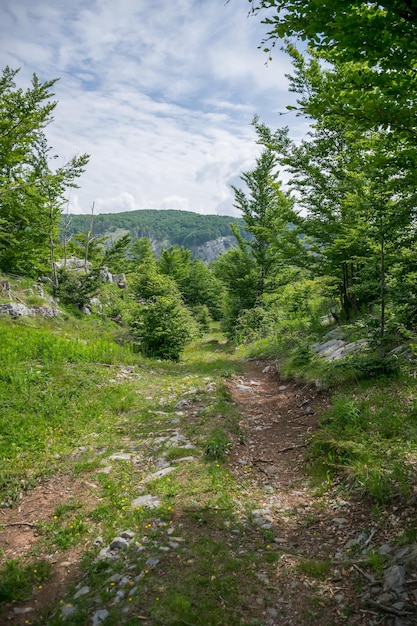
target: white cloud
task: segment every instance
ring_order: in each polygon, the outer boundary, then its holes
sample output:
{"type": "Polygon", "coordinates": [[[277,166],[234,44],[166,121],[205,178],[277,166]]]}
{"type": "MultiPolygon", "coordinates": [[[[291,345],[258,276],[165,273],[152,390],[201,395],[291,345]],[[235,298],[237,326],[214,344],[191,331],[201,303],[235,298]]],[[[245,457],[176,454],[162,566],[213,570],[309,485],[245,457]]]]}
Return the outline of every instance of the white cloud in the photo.
{"type": "Polygon", "coordinates": [[[54,122],[48,129],[48,137],[55,153],[66,160],[76,153],[89,153],[92,157],[80,182],[81,188],[71,192],[71,211],[88,213],[93,201],[97,212],[112,212],[144,208],[175,208],[207,213],[234,213],[230,181],[236,183],[239,173],[251,167],[259,151],[250,123],[255,113],[273,127],[282,124],[277,112],[293,99],[287,93],[286,73],[290,65],[286,57],[279,54],[269,66],[265,66],[266,55],[257,48],[266,28],[247,16],[247,6],[240,1],[180,0],[171,3],[164,0],[119,0],[118,4],[110,0],[35,0],[3,0],[0,6],[0,63],[21,68],[18,85],[26,87],[33,71],[43,80],[60,77],[54,89],[58,103],[54,122]]]}

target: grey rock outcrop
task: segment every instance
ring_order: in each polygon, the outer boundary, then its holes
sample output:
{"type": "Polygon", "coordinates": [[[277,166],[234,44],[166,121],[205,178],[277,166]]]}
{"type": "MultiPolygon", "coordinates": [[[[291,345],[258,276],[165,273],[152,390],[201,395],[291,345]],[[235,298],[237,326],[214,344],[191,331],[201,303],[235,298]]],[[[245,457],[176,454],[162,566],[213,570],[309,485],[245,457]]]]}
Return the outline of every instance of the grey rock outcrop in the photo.
{"type": "Polygon", "coordinates": [[[317,354],[319,356],[329,361],[339,360],[354,352],[359,351],[367,345],[367,339],[362,339],[355,342],[347,342],[342,339],[333,338],[322,343],[313,344],[312,348],[317,354]]]}
{"type": "Polygon", "coordinates": [[[194,256],[201,258],[203,261],[208,262],[214,261],[219,255],[229,250],[236,245],[236,239],[232,236],[224,236],[216,239],[208,241],[201,245],[193,248],[193,252],[194,256]]]}
{"type": "Polygon", "coordinates": [[[88,260],[87,263],[84,259],[80,259],[74,256],[70,256],[70,257],[66,259],[66,262],[62,261],[56,261],[55,266],[59,269],[64,267],[69,270],[85,271],[86,267],[88,272],[91,268],[92,264],[88,260]]]}
{"type": "Polygon", "coordinates": [[[60,315],[61,311],[55,307],[48,306],[28,307],[22,303],[8,302],[9,303],[0,304],[0,313],[9,315],[15,319],[19,317],[33,317],[38,316],[50,319],[54,318],[60,315]]]}

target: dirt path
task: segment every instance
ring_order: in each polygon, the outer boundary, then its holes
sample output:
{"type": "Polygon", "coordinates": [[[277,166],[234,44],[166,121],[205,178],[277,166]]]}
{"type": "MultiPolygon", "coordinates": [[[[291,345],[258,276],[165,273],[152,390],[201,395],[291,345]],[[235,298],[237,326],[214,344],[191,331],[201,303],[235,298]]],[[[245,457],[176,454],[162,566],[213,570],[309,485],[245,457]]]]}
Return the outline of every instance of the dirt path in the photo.
{"type": "MultiPolygon", "coordinates": [[[[329,394],[318,392],[315,386],[280,380],[275,366],[251,360],[243,377],[228,383],[228,388],[241,413],[240,427],[245,435],[242,444],[234,446],[230,461],[235,475],[243,474],[251,478],[254,489],[259,486],[265,494],[261,503],[260,518],[270,527],[272,540],[271,547],[282,553],[275,570],[265,573],[265,582],[277,612],[269,622],[273,625],[303,626],[309,621],[324,626],[348,624],[403,626],[417,623],[416,600],[417,579],[409,560],[393,567],[404,567],[414,572],[400,602],[395,603],[387,592],[385,605],[381,599],[386,586],[383,580],[367,562],[369,552],[382,553],[384,547],[391,549],[400,521],[396,508],[386,509],[384,517],[377,526],[370,505],[360,500],[344,499],[336,489],[320,496],[304,472],[306,448],[317,425],[317,415],[330,405],[329,394]]],[[[401,550],[394,563],[403,562],[401,550]]]]}

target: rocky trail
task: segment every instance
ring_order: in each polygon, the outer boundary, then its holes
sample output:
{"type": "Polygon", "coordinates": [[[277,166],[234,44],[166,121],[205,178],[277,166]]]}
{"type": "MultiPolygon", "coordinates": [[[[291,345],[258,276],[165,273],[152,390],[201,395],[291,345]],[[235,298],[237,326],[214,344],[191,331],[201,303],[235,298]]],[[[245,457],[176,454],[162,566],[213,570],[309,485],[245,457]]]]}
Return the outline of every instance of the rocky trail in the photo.
{"type": "Polygon", "coordinates": [[[241,427],[247,434],[247,445],[235,446],[231,458],[234,473],[249,473],[254,483],[262,486],[265,496],[256,515],[256,524],[272,530],[274,547],[282,553],[272,577],[265,575],[265,584],[274,597],[274,606],[280,617],[266,622],[272,625],[301,625],[306,623],[306,614],[319,625],[354,624],[401,626],[417,624],[417,557],[414,546],[395,547],[394,540],[402,519],[413,514],[413,508],[400,512],[394,507],[384,512],[383,519],[376,526],[370,505],[360,500],[344,499],[336,489],[319,497],[304,472],[306,448],[317,424],[317,415],[330,404],[327,393],[320,393],[315,386],[280,380],[273,366],[249,361],[247,373],[239,382],[228,386],[241,412],[241,427]],[[378,577],[367,562],[369,553],[379,554],[386,562],[378,577]]]}
{"type": "MultiPolygon", "coordinates": [[[[376,523],[370,504],[350,498],[338,489],[321,490],[314,487],[305,472],[305,455],[317,423],[317,415],[329,405],[329,396],[314,386],[280,380],[274,364],[249,360],[243,376],[226,379],[226,386],[240,413],[240,430],[228,454],[227,463],[232,476],[242,487],[242,496],[253,498],[254,509],[242,519],[248,538],[259,532],[268,538],[265,561],[256,568],[257,590],[244,607],[236,607],[243,624],[261,624],[265,626],[302,626],[311,622],[324,626],[344,624],[359,625],[409,626],[417,623],[417,561],[415,547],[394,542],[400,525],[412,514],[412,509],[397,510],[394,506],[383,511],[376,523]]],[[[152,542],[138,544],[135,529],[125,529],[107,545],[99,536],[94,540],[102,558],[109,564],[108,584],[113,594],[111,605],[121,605],[121,614],[130,615],[128,602],[142,584],[146,572],[152,570],[155,576],[164,577],[173,566],[173,554],[180,558],[195,531],[173,512],[171,529],[155,519],[155,532],[160,528],[162,534],[152,542]],[[144,560],[143,570],[132,574],[131,557],[124,557],[124,571],[120,570],[120,556],[134,545],[144,560]]],[[[59,475],[47,479],[23,496],[16,507],[0,509],[2,561],[25,557],[38,541],[37,525],[51,517],[58,506],[74,498],[92,510],[99,500],[97,481],[93,475],[75,480],[59,475]]],[[[92,547],[90,539],[63,554],[53,553],[46,555],[54,569],[51,580],[35,587],[30,601],[4,605],[0,625],[49,624],[41,618],[46,608],[55,605],[63,620],[74,615],[78,598],[88,598],[91,589],[83,581],[79,563],[82,552],[92,547]],[[69,602],[61,600],[74,582],[75,590],[69,602]]],[[[159,505],[147,486],[152,480],[194,462],[200,453],[175,424],[175,419],[159,438],[183,447],[184,455],[180,462],[167,460],[164,456],[150,458],[152,447],[144,451],[139,444],[129,447],[125,441],[119,458],[103,455],[102,472],[121,460],[134,463],[141,459],[151,461],[152,472],[144,478],[142,490],[131,504],[151,509],[159,505]]],[[[108,606],[92,597],[89,619],[81,624],[105,624],[109,615],[108,606]]],[[[180,408],[180,416],[191,420],[197,411],[193,401],[185,401],[180,408]]],[[[144,606],[135,623],[153,624],[144,606]]],[[[232,546],[238,539],[225,528],[223,535],[232,546]]],[[[239,538],[239,552],[245,553],[245,535],[239,538]]]]}

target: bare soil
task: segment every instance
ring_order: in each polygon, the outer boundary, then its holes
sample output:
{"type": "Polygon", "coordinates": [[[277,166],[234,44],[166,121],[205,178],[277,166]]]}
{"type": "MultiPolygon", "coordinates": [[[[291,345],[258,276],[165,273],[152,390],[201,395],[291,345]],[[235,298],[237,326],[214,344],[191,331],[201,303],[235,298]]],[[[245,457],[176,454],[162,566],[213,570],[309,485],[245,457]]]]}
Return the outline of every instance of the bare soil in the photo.
{"type": "Polygon", "coordinates": [[[82,503],[85,511],[94,508],[98,500],[94,492],[95,484],[59,474],[43,480],[34,488],[21,496],[20,503],[13,508],[0,509],[0,525],[2,529],[0,533],[0,565],[11,559],[25,559],[31,552],[36,554],[36,559],[49,561],[52,567],[52,578],[34,589],[30,602],[14,603],[0,610],[0,626],[12,624],[16,626],[30,623],[51,604],[57,604],[68,588],[79,576],[79,565],[81,557],[86,548],[82,543],[65,551],[54,550],[47,546],[42,546],[37,528],[40,522],[50,522],[56,510],[61,505],[70,501],[82,503]],[[16,614],[15,610],[24,610],[28,608],[32,611],[16,614]]]}

